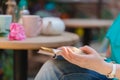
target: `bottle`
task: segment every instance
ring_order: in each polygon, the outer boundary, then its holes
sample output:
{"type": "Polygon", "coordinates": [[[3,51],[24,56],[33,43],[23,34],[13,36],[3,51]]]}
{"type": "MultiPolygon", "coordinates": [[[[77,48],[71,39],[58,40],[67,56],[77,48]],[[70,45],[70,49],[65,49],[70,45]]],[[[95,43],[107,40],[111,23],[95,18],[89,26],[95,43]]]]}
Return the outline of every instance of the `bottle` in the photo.
{"type": "Polygon", "coordinates": [[[18,5],[19,10],[18,15],[18,23],[23,24],[22,21],[22,15],[29,15],[28,4],[26,0],[20,0],[19,4],[18,5]]]}
{"type": "Polygon", "coordinates": [[[2,14],[6,14],[7,5],[6,4],[7,0],[0,0],[1,13],[2,14]]]}

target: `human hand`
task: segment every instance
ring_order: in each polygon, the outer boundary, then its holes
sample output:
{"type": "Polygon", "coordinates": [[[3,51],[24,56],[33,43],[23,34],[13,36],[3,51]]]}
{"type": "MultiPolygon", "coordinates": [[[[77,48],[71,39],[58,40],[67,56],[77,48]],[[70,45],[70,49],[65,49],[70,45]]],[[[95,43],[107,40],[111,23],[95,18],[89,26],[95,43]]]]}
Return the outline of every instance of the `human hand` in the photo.
{"type": "Polygon", "coordinates": [[[103,74],[108,74],[108,73],[109,72],[112,66],[112,65],[109,64],[105,62],[103,58],[92,48],[88,46],[83,46],[85,47],[81,47],[80,50],[81,50],[85,53],[87,54],[82,55],[74,52],[70,47],[63,47],[59,48],[63,51],[59,54],[61,55],[68,61],[72,63],[81,67],[93,70],[103,74]],[[110,68],[108,68],[109,66],[110,68]],[[104,71],[103,69],[104,67],[104,71]],[[107,71],[108,69],[108,71],[107,73],[107,71]]]}

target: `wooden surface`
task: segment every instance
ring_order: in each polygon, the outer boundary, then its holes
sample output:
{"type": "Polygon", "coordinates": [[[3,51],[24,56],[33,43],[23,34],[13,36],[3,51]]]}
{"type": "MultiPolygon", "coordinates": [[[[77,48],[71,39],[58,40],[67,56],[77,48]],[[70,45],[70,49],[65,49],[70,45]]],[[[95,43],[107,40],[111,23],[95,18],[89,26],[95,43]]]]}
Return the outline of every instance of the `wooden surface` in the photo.
{"type": "Polygon", "coordinates": [[[42,46],[49,47],[54,47],[67,46],[72,45],[78,42],[79,40],[79,36],[75,34],[67,32],[65,32],[61,35],[57,36],[45,36],[41,35],[37,37],[27,38],[26,40],[20,41],[10,41],[6,38],[4,37],[0,37],[0,49],[15,49],[13,50],[18,49],[16,50],[23,49],[21,50],[26,49],[24,50],[28,49],[26,50],[33,49],[38,49],[42,46]]]}
{"type": "Polygon", "coordinates": [[[66,27],[75,28],[81,27],[84,28],[96,28],[94,27],[98,28],[97,27],[99,28],[104,27],[108,27],[112,24],[113,20],[108,20],[94,19],[65,19],[63,20],[66,26],[66,27]]]}

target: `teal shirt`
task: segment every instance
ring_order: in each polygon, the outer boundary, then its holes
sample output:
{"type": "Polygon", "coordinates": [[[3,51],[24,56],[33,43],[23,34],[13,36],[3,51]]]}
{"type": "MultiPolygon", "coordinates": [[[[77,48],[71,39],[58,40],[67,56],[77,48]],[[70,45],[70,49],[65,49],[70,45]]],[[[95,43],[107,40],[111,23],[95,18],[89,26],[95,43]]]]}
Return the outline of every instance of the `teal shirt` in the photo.
{"type": "Polygon", "coordinates": [[[106,36],[108,39],[110,43],[111,49],[111,55],[109,59],[111,59],[111,60],[116,62],[116,63],[120,64],[120,13],[115,20],[114,19],[113,23],[108,30],[106,36]]]}
{"type": "MultiPolygon", "coordinates": [[[[120,13],[115,20],[114,19],[113,23],[108,30],[106,34],[106,36],[108,39],[110,43],[111,49],[111,55],[107,60],[108,62],[113,61],[119,64],[120,64],[120,13]]],[[[117,78],[113,78],[115,79],[111,79],[114,80],[119,80],[117,78]]]]}

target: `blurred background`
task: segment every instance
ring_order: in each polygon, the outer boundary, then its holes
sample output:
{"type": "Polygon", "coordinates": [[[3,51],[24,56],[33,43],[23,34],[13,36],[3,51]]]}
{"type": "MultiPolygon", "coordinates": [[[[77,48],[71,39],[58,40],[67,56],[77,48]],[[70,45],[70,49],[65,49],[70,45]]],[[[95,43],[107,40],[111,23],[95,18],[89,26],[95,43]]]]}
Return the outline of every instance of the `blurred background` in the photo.
{"type": "MultiPolygon", "coordinates": [[[[15,13],[17,17],[16,19],[16,21],[19,16],[19,12],[22,7],[21,6],[20,1],[22,2],[26,1],[25,6],[25,7],[29,12],[32,15],[39,15],[41,18],[49,16],[54,16],[59,17],[62,19],[71,19],[75,18],[80,19],[101,19],[112,20],[116,17],[119,12],[120,8],[120,0],[16,0],[16,4],[15,13]]],[[[13,80],[13,52],[10,50],[4,50],[6,51],[0,50],[1,51],[0,56],[0,80],[13,80]]],[[[28,54],[28,80],[33,80],[38,71],[45,61],[49,59],[51,57],[47,56],[38,54],[34,54],[37,52],[35,51],[29,51],[27,52],[31,54],[28,54]]],[[[88,29],[90,32],[91,36],[88,36],[90,40],[89,42],[82,44],[80,41],[79,45],[77,43],[77,46],[86,45],[88,45],[88,44],[92,46],[97,50],[99,50],[101,45],[99,45],[103,42],[107,29],[106,27],[102,27],[100,28],[96,28],[88,29]]],[[[86,29],[82,28],[68,28],[67,26],[66,31],[69,31],[78,34],[80,37],[82,39],[86,29]]],[[[0,14],[6,14],[7,7],[6,2],[9,0],[0,0],[0,14]]]]}

